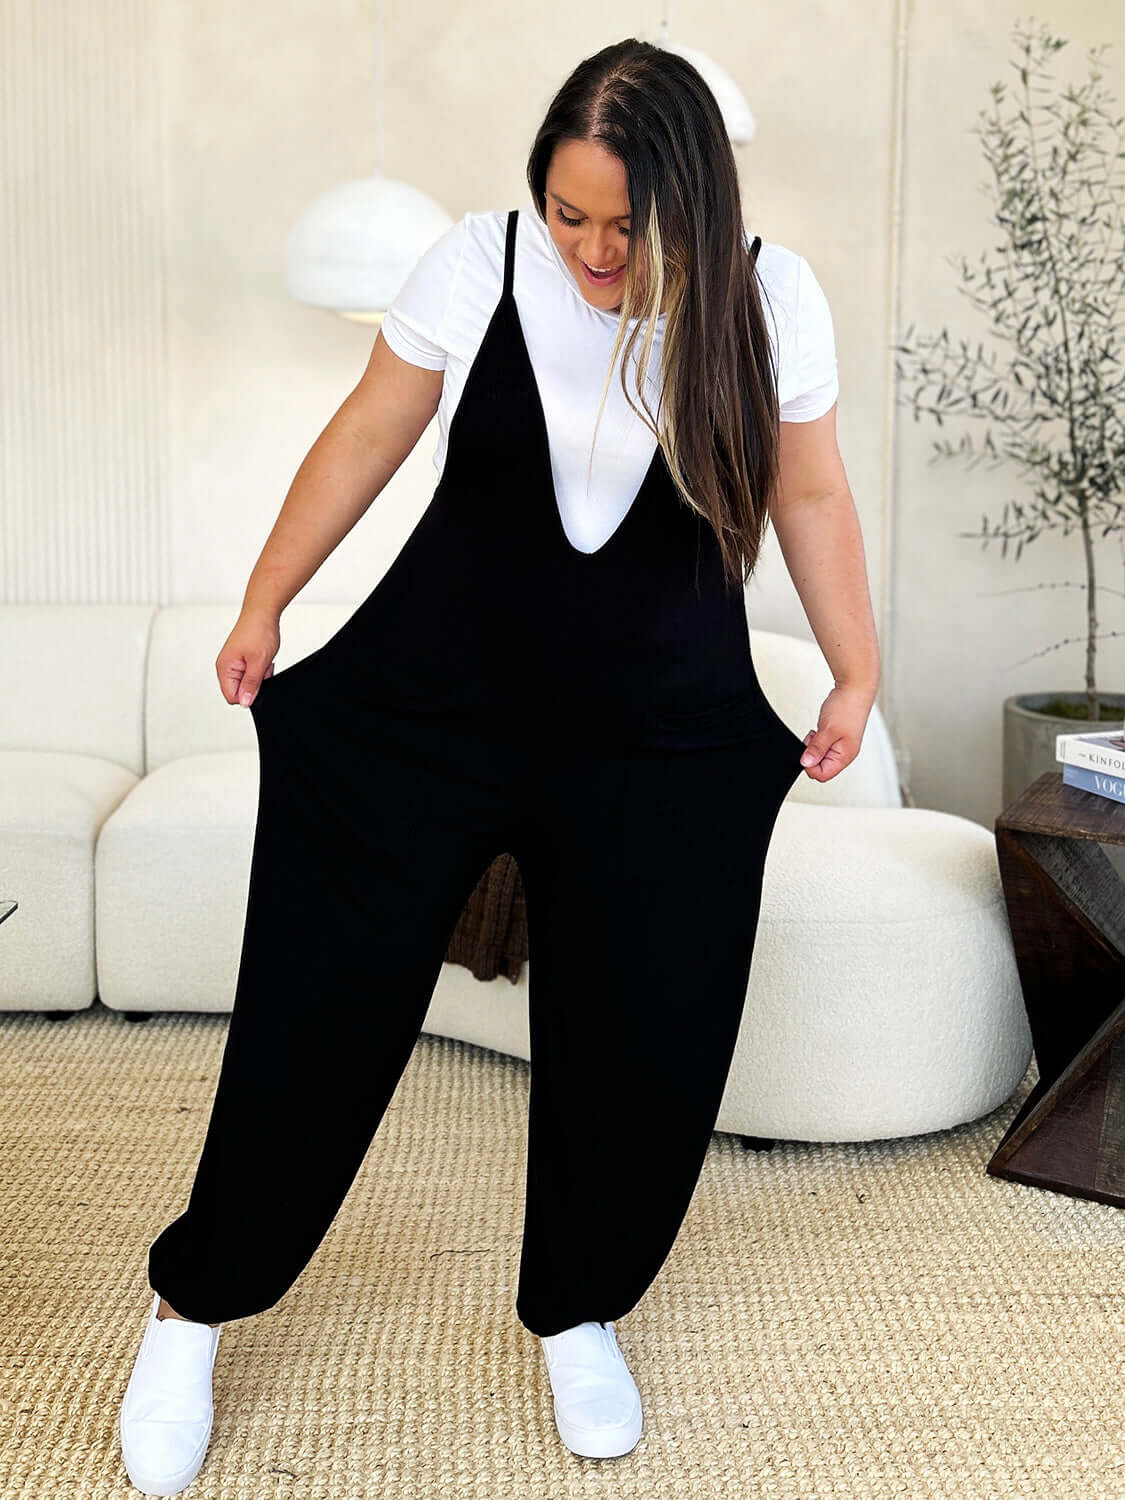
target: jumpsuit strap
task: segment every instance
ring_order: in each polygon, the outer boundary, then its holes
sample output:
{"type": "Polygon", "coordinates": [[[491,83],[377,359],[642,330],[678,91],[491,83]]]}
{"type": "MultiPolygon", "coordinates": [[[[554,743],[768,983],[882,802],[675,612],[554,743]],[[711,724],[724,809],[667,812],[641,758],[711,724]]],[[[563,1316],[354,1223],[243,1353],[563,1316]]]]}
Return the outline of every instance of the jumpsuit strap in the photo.
{"type": "Polygon", "coordinates": [[[752,265],[755,265],[760,247],[762,242],[760,236],[755,235],[750,247],[750,256],[752,265]]]}
{"type": "Polygon", "coordinates": [[[514,209],[509,212],[507,224],[503,290],[502,295],[506,298],[512,296],[513,282],[514,256],[516,233],[518,218],[518,210],[514,209]]]}

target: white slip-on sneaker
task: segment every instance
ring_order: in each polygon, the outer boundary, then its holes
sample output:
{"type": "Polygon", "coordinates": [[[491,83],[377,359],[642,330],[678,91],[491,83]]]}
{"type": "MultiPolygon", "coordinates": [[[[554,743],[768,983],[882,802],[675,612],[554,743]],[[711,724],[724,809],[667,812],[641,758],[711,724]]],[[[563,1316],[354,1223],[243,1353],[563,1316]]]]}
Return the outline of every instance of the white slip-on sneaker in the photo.
{"type": "Polygon", "coordinates": [[[122,1403],[119,1427],[124,1466],[133,1485],[146,1495],[164,1497],[178,1494],[192,1482],[202,1465],[210,1439],[214,1417],[212,1375],[222,1325],[212,1328],[209,1324],[174,1318],[157,1319],[161,1295],[156,1292],[122,1403]]]}
{"type": "Polygon", "coordinates": [[[605,1323],[587,1321],[554,1335],[540,1337],[554,1398],[554,1414],[561,1439],[572,1452],[589,1457],[619,1457],[634,1449],[641,1435],[643,1422],[640,1393],[618,1345],[612,1321],[605,1323]]]}

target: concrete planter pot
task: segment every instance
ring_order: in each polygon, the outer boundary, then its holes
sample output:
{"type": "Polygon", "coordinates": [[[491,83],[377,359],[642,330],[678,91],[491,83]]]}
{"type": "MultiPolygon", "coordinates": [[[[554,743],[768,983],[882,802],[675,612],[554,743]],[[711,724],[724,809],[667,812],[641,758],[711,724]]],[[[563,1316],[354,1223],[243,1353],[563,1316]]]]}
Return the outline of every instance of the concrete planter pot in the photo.
{"type": "Polygon", "coordinates": [[[1075,691],[1044,692],[1016,694],[1003,701],[1003,802],[1005,807],[1045,771],[1059,771],[1062,767],[1055,757],[1056,736],[1061,733],[1082,733],[1119,728],[1125,720],[1125,693],[1099,693],[1103,717],[1098,721],[1053,713],[1051,709],[1060,704],[1085,705],[1086,694],[1075,691]]]}
{"type": "MultiPolygon", "coordinates": [[[[1062,715],[1050,711],[1060,704],[1085,705],[1086,694],[1075,691],[1014,694],[1003,701],[1003,805],[1007,806],[1024,789],[1046,771],[1061,771],[1061,765],[1055,758],[1056,735],[1060,733],[1081,733],[1120,728],[1125,718],[1125,693],[1098,693],[1103,716],[1099,721],[1062,715]]],[[[1120,876],[1125,880],[1125,846],[1099,845],[1120,876]]]]}

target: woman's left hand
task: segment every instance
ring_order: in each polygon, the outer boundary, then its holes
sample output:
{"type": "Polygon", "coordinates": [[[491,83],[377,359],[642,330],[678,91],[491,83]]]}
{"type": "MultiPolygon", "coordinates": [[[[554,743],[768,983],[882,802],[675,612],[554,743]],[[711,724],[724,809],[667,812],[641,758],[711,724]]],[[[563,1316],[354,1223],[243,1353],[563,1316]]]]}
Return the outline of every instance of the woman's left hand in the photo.
{"type": "Polygon", "coordinates": [[[836,686],[823,701],[816,731],[809,731],[804,738],[806,749],[801,758],[801,764],[811,779],[822,782],[829,780],[852,762],[858,753],[875,695],[867,686],[836,686]]]}

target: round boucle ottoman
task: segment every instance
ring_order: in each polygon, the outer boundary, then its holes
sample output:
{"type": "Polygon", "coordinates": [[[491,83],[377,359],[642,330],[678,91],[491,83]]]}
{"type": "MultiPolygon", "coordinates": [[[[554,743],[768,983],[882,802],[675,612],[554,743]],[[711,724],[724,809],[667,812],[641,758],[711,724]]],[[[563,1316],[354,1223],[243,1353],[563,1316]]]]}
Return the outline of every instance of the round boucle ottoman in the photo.
{"type": "Polygon", "coordinates": [[[821,1141],[869,1140],[917,1135],[978,1119],[1008,1099],[1026,1073],[1033,1049],[1013,953],[992,832],[967,818],[921,808],[828,806],[788,800],[780,809],[767,859],[761,909],[745,1014],[716,1128],[759,1137],[821,1141]]]}

